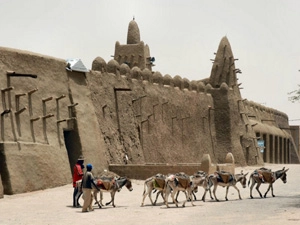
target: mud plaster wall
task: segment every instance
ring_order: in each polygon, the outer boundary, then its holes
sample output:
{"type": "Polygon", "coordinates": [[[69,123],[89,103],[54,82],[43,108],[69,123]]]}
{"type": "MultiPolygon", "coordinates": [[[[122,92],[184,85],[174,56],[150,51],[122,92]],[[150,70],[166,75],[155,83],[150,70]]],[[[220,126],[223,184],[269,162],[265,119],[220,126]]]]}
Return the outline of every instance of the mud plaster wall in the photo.
{"type": "MultiPolygon", "coordinates": [[[[204,153],[210,153],[213,162],[218,162],[222,163],[226,154],[233,151],[236,156],[236,161],[238,164],[245,165],[245,158],[240,139],[240,116],[237,105],[239,98],[232,93],[230,98],[226,97],[226,108],[232,102],[236,102],[228,110],[235,110],[235,113],[229,112],[228,123],[225,123],[224,112],[220,106],[213,110],[208,107],[214,107],[214,102],[211,94],[203,90],[199,92],[188,89],[180,89],[174,86],[173,80],[171,85],[162,85],[159,81],[155,82],[151,82],[155,78],[151,77],[150,81],[130,79],[131,74],[119,76],[111,73],[92,71],[89,77],[90,88],[93,94],[93,99],[102,134],[103,134],[107,148],[106,156],[110,164],[120,164],[124,163],[124,155],[128,156],[127,164],[146,163],[199,163],[204,153]],[[223,124],[224,128],[233,127],[228,132],[222,131],[221,132],[227,142],[222,142],[222,138],[217,136],[215,127],[217,123],[223,124]],[[115,101],[114,90],[124,90],[117,92],[118,109],[119,113],[120,134],[119,131],[115,101]],[[215,116],[218,109],[220,113],[220,119],[216,120],[215,116]],[[219,144],[217,138],[221,140],[219,144]]],[[[224,93],[215,90],[219,95],[224,97],[224,93]]],[[[253,155],[253,161],[249,160],[250,163],[257,163],[253,155]]]]}
{"type": "MultiPolygon", "coordinates": [[[[295,142],[292,136],[291,129],[288,123],[288,116],[284,113],[279,111],[256,103],[252,101],[245,101],[245,111],[250,119],[250,122],[254,125],[253,127],[256,134],[262,139],[265,137],[266,149],[268,156],[266,156],[266,162],[277,163],[275,159],[275,154],[281,154],[274,151],[271,153],[270,145],[276,146],[276,145],[282,145],[283,150],[288,144],[289,153],[281,153],[289,155],[287,160],[291,163],[299,163],[298,147],[295,142]],[[274,136],[272,141],[269,136],[274,136]],[[283,139],[282,143],[280,143],[280,139],[283,139]],[[277,144],[276,143],[275,144],[277,138],[277,144]]],[[[283,162],[284,155],[280,156],[276,156],[283,162]]]]}
{"type": "Polygon", "coordinates": [[[211,158],[209,154],[205,154],[203,155],[201,163],[186,163],[188,164],[183,163],[163,164],[158,163],[150,164],[152,163],[142,164],[133,164],[129,165],[115,164],[109,164],[109,170],[113,171],[120,176],[124,176],[135,179],[146,179],[158,173],[163,174],[174,174],[180,172],[184,172],[185,174],[192,175],[198,171],[203,171],[207,174],[211,174],[217,171],[226,171],[235,174],[235,161],[232,153],[228,153],[224,159],[225,163],[221,164],[214,164],[211,162],[211,158]]]}
{"type": "MultiPolygon", "coordinates": [[[[124,156],[127,155],[129,164],[143,163],[172,163],[176,162],[195,163],[200,162],[204,153],[212,153],[212,147],[215,143],[215,131],[213,122],[209,125],[208,118],[208,106],[213,104],[211,95],[203,92],[190,91],[141,80],[129,79],[125,76],[117,76],[111,73],[101,73],[97,71],[92,71],[89,77],[90,90],[93,94],[92,98],[94,103],[101,131],[104,137],[107,148],[106,156],[110,164],[124,163],[124,156]],[[119,122],[119,127],[116,110],[114,90],[121,90],[116,92],[118,104],[119,122]],[[208,126],[212,127],[209,132],[208,126]]],[[[215,157],[211,160],[215,161],[215,157]]]]}
{"type": "Polygon", "coordinates": [[[63,60],[23,51],[6,48],[0,48],[0,73],[1,99],[0,110],[2,114],[1,119],[1,127],[0,172],[5,194],[12,194],[58,186],[71,182],[72,178],[70,165],[74,165],[79,155],[84,153],[87,160],[94,163],[99,171],[105,167],[104,161],[95,154],[104,150],[96,130],[100,130],[95,119],[94,111],[84,74],[67,72],[65,68],[66,64],[63,60]],[[64,140],[64,130],[72,130],[78,143],[68,154],[64,140]],[[28,77],[10,77],[10,85],[13,89],[4,92],[8,87],[7,71],[13,71],[17,73],[38,75],[36,79],[28,77]],[[70,114],[70,104],[79,103],[77,108],[73,106],[70,114]],[[77,120],[67,120],[74,116],[77,120]],[[57,101],[55,100],[62,96],[66,96],[57,101]],[[4,114],[7,109],[12,110],[4,114]]]}
{"type": "Polygon", "coordinates": [[[213,110],[215,115],[216,137],[217,140],[216,155],[218,155],[218,162],[223,162],[222,153],[225,152],[230,152],[234,155],[237,162],[241,165],[263,164],[261,158],[256,159],[257,152],[255,151],[255,147],[252,140],[250,143],[250,148],[249,155],[245,157],[246,155],[244,151],[245,147],[245,138],[253,136],[254,132],[251,126],[249,131],[247,130],[242,117],[239,110],[240,99],[240,95],[234,94],[234,89],[229,89],[227,85],[222,85],[221,89],[215,90],[211,90],[213,97],[215,106],[213,110]]]}

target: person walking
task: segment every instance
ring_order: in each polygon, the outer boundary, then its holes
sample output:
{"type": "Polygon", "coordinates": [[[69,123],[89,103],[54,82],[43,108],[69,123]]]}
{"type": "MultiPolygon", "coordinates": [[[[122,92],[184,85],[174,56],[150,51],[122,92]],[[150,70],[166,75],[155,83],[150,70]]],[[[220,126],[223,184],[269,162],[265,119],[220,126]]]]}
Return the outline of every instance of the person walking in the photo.
{"type": "Polygon", "coordinates": [[[94,178],[92,172],[91,172],[93,167],[92,164],[87,164],[86,166],[86,170],[87,170],[84,174],[82,181],[82,185],[84,204],[83,202],[82,212],[94,211],[92,203],[93,201],[92,188],[93,185],[99,192],[100,190],[96,185],[94,182],[94,178]]]}
{"type": "Polygon", "coordinates": [[[82,189],[81,191],[79,187],[77,187],[77,182],[81,180],[82,180],[84,173],[83,175],[84,164],[84,160],[83,156],[80,156],[77,161],[73,168],[73,186],[74,190],[73,195],[73,207],[81,207],[79,203],[79,199],[82,194],[82,189]]]}

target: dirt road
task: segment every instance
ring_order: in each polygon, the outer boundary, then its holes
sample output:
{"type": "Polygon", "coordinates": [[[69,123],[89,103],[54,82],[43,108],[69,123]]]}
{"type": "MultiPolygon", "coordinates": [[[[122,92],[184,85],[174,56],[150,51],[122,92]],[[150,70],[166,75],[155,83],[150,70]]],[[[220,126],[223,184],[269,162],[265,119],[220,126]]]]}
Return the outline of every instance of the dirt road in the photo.
{"type": "MultiPolygon", "coordinates": [[[[143,181],[137,180],[132,181],[134,190],[130,193],[125,187],[117,194],[115,200],[116,208],[109,206],[99,209],[97,205],[94,206],[95,210],[93,212],[81,213],[81,208],[72,208],[72,197],[73,189],[71,184],[56,188],[28,193],[9,196],[5,195],[3,199],[0,199],[0,225],[7,225],[28,224],[33,225],[47,224],[51,225],[100,224],[141,224],[145,225],[152,224],[190,224],[265,224],[282,224],[287,225],[300,223],[300,191],[299,187],[300,179],[300,165],[285,165],[289,169],[288,173],[288,181],[285,185],[281,180],[277,180],[274,185],[274,193],[276,197],[272,198],[270,192],[266,199],[261,199],[254,188],[253,193],[254,199],[250,199],[248,187],[244,189],[238,184],[243,200],[239,200],[236,190],[232,188],[229,188],[228,201],[225,201],[225,188],[218,187],[217,192],[217,196],[221,202],[210,200],[208,194],[205,202],[200,201],[204,189],[199,189],[194,208],[188,201],[185,208],[180,207],[176,208],[175,204],[170,204],[171,208],[166,208],[160,197],[157,206],[152,206],[148,198],[146,198],[144,207],[140,207],[143,189],[143,181]]],[[[267,164],[266,167],[272,168],[273,171],[281,169],[284,165],[267,164]]],[[[248,167],[244,168],[236,168],[236,174],[242,169],[251,173],[257,167],[248,167]]],[[[110,201],[110,197],[108,193],[104,193],[104,202],[110,201]]],[[[262,185],[260,189],[263,193],[267,190],[267,185],[262,185]]],[[[180,194],[180,201],[185,195],[180,194]]]]}

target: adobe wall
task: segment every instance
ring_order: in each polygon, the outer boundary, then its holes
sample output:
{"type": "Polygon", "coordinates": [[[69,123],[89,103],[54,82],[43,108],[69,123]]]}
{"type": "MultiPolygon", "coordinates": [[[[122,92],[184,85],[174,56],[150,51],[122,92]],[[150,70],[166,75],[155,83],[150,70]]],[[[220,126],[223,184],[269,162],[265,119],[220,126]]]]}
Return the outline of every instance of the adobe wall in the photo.
{"type": "Polygon", "coordinates": [[[105,159],[97,154],[105,151],[99,130],[84,73],[70,72],[65,70],[66,64],[65,60],[58,59],[29,52],[6,48],[0,48],[0,66],[1,102],[0,106],[1,118],[1,128],[0,139],[1,143],[0,158],[1,177],[5,195],[48,188],[70,183],[72,179],[71,168],[75,163],[80,153],[85,155],[87,162],[92,162],[99,171],[107,167],[105,159]],[[68,142],[65,131],[71,131],[73,137],[69,138],[69,142],[76,142],[72,149],[66,149],[65,138],[68,142]],[[35,75],[37,76],[21,76],[16,74],[35,75]],[[14,71],[15,73],[6,71],[14,71]]]}
{"type": "MultiPolygon", "coordinates": [[[[197,91],[186,89],[181,89],[172,85],[163,85],[164,79],[156,74],[150,75],[149,80],[135,79],[131,79],[135,74],[121,74],[96,71],[91,71],[91,75],[88,77],[93,101],[95,106],[100,128],[105,140],[107,152],[106,154],[109,164],[124,163],[124,158],[127,154],[128,159],[127,164],[153,163],[173,163],[177,162],[192,163],[199,163],[204,153],[209,153],[212,157],[212,161],[217,162],[212,150],[214,145],[216,144],[214,122],[208,120],[208,116],[209,106],[213,105],[213,100],[210,94],[203,91],[197,91]]],[[[223,153],[223,159],[227,152],[223,153]]],[[[140,71],[141,74],[145,71],[140,71]]]]}
{"type": "Polygon", "coordinates": [[[115,51],[114,56],[115,60],[119,62],[119,64],[125,63],[130,66],[131,69],[135,66],[136,66],[142,69],[146,68],[150,69],[151,67],[146,65],[147,58],[150,57],[149,50],[149,48],[144,46],[144,42],[140,41],[142,42],[140,42],[136,44],[124,45],[120,45],[120,43],[116,41],[115,47],[115,51]],[[130,53],[135,52],[135,55],[130,53]]]}
{"type": "Polygon", "coordinates": [[[180,172],[184,172],[186,174],[190,176],[194,174],[198,171],[203,171],[207,174],[212,174],[216,171],[226,171],[235,174],[235,161],[233,155],[229,152],[223,160],[226,163],[220,164],[213,164],[209,154],[204,154],[202,158],[201,163],[180,163],[168,164],[158,163],[148,164],[150,163],[142,164],[129,165],[111,164],[109,166],[109,170],[112,171],[120,176],[124,176],[133,179],[139,179],[144,180],[158,173],[167,175],[168,174],[175,174],[180,172]]]}
{"type": "Polygon", "coordinates": [[[56,149],[52,146],[43,144],[23,143],[20,146],[16,143],[11,143],[7,144],[1,144],[0,160],[1,162],[1,178],[6,182],[3,182],[4,194],[13,194],[55,187],[63,185],[70,181],[70,176],[68,163],[65,162],[66,159],[58,154],[56,149]],[[2,166],[5,161],[6,167],[2,166]]]}
{"type": "Polygon", "coordinates": [[[120,176],[124,177],[124,176],[129,178],[132,179],[137,179],[144,180],[154,175],[159,173],[162,174],[174,174],[179,172],[183,172],[189,175],[191,175],[200,170],[201,170],[201,164],[197,164],[193,165],[189,164],[188,165],[166,164],[136,164],[126,165],[114,164],[110,164],[109,166],[109,170],[112,171],[120,176]]]}
{"type": "Polygon", "coordinates": [[[253,138],[255,135],[253,128],[249,123],[247,117],[244,117],[244,106],[240,95],[235,93],[235,91],[233,88],[229,88],[225,83],[218,89],[213,89],[211,90],[214,101],[215,106],[213,110],[215,114],[216,137],[217,141],[216,154],[219,156],[218,161],[220,163],[224,162],[224,155],[222,158],[222,153],[227,152],[231,152],[234,156],[237,164],[244,166],[247,165],[263,165],[263,161],[258,153],[255,145],[256,141],[253,138]]]}
{"type": "Polygon", "coordinates": [[[254,127],[255,135],[260,137],[257,139],[264,139],[266,147],[264,153],[260,153],[261,157],[264,157],[264,162],[275,163],[299,163],[300,161],[298,150],[298,146],[296,145],[294,140],[297,140],[297,137],[294,139],[288,121],[288,116],[284,113],[272,108],[266,107],[255,102],[246,100],[245,103],[247,113],[250,120],[254,127]],[[273,139],[269,139],[271,135],[273,139]],[[279,148],[276,151],[276,146],[279,148]]]}

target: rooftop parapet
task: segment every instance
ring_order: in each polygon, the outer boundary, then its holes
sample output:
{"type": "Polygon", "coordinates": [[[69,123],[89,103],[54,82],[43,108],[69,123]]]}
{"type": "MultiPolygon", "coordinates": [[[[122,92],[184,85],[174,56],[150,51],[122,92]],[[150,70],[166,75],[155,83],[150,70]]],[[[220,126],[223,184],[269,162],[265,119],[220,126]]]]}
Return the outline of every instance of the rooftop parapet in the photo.
{"type": "Polygon", "coordinates": [[[106,72],[107,70],[107,65],[104,59],[100,57],[96,57],[92,63],[92,70],[103,72],[106,72]]]}
{"type": "Polygon", "coordinates": [[[274,115],[280,116],[288,120],[288,118],[287,114],[272,108],[268,107],[265,106],[256,102],[250,101],[246,100],[248,101],[245,101],[245,104],[260,111],[265,111],[274,115]]]}
{"type": "Polygon", "coordinates": [[[114,73],[112,74],[118,75],[118,74],[120,70],[120,66],[118,62],[116,60],[112,59],[107,63],[107,72],[110,73],[114,73]]]}

